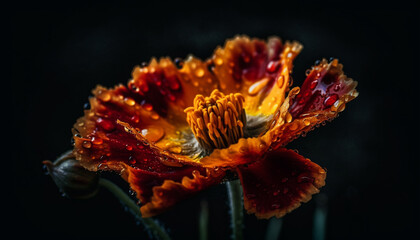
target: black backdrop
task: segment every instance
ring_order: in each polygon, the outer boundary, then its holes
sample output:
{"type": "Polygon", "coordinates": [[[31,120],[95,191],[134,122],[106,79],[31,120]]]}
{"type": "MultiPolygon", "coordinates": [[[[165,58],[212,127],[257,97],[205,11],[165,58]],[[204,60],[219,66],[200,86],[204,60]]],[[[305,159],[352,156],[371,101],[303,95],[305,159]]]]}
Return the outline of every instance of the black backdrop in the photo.
{"type": "MultiPolygon", "coordinates": [[[[419,158],[417,154],[419,133],[418,120],[414,115],[419,109],[416,94],[419,88],[419,8],[402,1],[367,5],[367,1],[351,1],[345,4],[334,1],[296,2],[211,3],[197,2],[187,6],[178,1],[170,4],[137,1],[129,4],[93,3],[89,2],[52,4],[19,2],[7,10],[12,43],[5,51],[12,51],[11,86],[13,112],[12,127],[6,126],[6,130],[14,130],[7,137],[12,146],[4,151],[12,152],[13,176],[4,182],[13,186],[13,205],[5,208],[13,212],[9,228],[17,237],[70,238],[92,238],[145,239],[148,235],[106,190],[89,200],[70,200],[61,196],[51,179],[43,173],[41,161],[54,158],[70,148],[71,127],[82,111],[92,88],[99,84],[110,87],[118,83],[126,83],[134,66],[155,56],[184,57],[191,53],[200,58],[208,58],[216,47],[237,34],[246,34],[252,37],[266,38],[274,34],[285,40],[299,40],[305,47],[296,60],[293,75],[296,86],[303,82],[306,70],[318,59],[336,57],[343,63],[346,74],[359,82],[359,97],[350,103],[340,117],[288,146],[328,169],[327,185],[321,191],[328,198],[327,239],[348,239],[393,238],[407,236],[419,227],[419,158]]],[[[225,186],[219,185],[181,203],[157,218],[169,228],[174,239],[193,239],[198,236],[197,219],[200,202],[207,199],[210,210],[210,239],[227,239],[230,232],[225,186]]],[[[311,239],[315,201],[311,201],[284,217],[281,239],[311,239]]],[[[268,222],[246,214],[245,221],[246,239],[262,239],[268,222]]],[[[124,182],[116,178],[119,184],[126,187],[124,182]]]]}

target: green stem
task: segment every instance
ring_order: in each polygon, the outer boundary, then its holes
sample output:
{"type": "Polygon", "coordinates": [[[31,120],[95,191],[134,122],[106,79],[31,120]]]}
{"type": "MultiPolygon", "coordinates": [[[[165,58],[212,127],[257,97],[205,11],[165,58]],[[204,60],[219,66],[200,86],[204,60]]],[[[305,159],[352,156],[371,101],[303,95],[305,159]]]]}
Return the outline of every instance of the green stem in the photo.
{"type": "Polygon", "coordinates": [[[233,240],[242,240],[243,238],[243,230],[242,232],[243,224],[243,207],[242,192],[242,188],[240,183],[238,179],[234,181],[230,181],[226,183],[231,211],[231,223],[233,232],[232,237],[233,240]]]}
{"type": "Polygon", "coordinates": [[[156,238],[164,240],[170,240],[169,236],[164,229],[151,218],[142,218],[139,206],[120,188],[112,182],[106,179],[101,178],[99,181],[100,185],[106,188],[116,197],[121,201],[121,203],[128,207],[128,208],[133,215],[143,223],[146,228],[151,231],[151,232],[156,238]]]}
{"type": "Polygon", "coordinates": [[[209,216],[208,205],[206,201],[202,201],[201,204],[201,209],[199,217],[199,240],[207,240],[208,238],[208,220],[209,216]]]}
{"type": "Polygon", "coordinates": [[[266,240],[279,239],[280,234],[281,232],[283,220],[281,219],[282,218],[278,219],[274,217],[270,219],[268,223],[267,230],[265,238],[266,240]]]}

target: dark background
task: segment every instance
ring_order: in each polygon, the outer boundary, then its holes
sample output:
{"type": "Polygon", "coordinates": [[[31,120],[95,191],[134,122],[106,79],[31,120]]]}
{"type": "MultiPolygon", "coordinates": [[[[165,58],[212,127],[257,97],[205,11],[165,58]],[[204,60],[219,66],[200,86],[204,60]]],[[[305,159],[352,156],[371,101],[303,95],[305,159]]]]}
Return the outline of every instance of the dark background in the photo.
{"type": "MultiPolygon", "coordinates": [[[[185,57],[191,53],[203,59],[210,57],[216,46],[223,45],[225,40],[239,34],[262,38],[276,35],[285,40],[298,40],[305,46],[302,53],[297,57],[293,74],[296,86],[302,83],[306,70],[318,59],[336,57],[343,63],[345,73],[359,82],[359,97],[347,105],[347,109],[336,120],[291,143],[288,148],[298,149],[300,154],[328,169],[327,184],[320,195],[284,217],[281,239],[311,239],[314,211],[320,196],[327,197],[327,239],[391,239],[418,236],[419,220],[419,121],[415,114],[420,108],[417,93],[419,86],[419,7],[404,1],[369,3],[365,1],[351,1],[343,3],[332,1],[299,2],[293,1],[272,3],[261,1],[250,3],[195,2],[187,6],[180,2],[168,4],[137,1],[129,4],[93,3],[18,3],[5,10],[12,43],[5,49],[12,54],[11,79],[6,86],[12,95],[12,125],[5,125],[6,131],[13,130],[6,136],[10,147],[4,151],[11,153],[13,164],[11,175],[2,185],[12,185],[12,204],[3,207],[13,213],[7,226],[17,238],[27,237],[48,239],[69,238],[76,239],[83,238],[96,239],[110,237],[121,239],[144,239],[148,236],[110,193],[104,190],[90,200],[72,200],[62,197],[49,176],[44,175],[41,160],[52,160],[70,148],[71,128],[76,119],[83,115],[83,107],[96,84],[111,87],[118,83],[126,83],[134,66],[155,56],[185,57]]],[[[201,201],[208,200],[210,212],[210,239],[227,239],[230,233],[227,200],[225,186],[219,185],[183,202],[157,218],[168,228],[174,239],[194,239],[198,237],[197,220],[201,201]]],[[[253,215],[245,215],[245,239],[260,239],[264,236],[268,221],[256,219],[253,215]]],[[[4,163],[3,167],[10,173],[10,163],[4,163]]],[[[126,187],[124,182],[116,178],[120,185],[126,187]]]]}

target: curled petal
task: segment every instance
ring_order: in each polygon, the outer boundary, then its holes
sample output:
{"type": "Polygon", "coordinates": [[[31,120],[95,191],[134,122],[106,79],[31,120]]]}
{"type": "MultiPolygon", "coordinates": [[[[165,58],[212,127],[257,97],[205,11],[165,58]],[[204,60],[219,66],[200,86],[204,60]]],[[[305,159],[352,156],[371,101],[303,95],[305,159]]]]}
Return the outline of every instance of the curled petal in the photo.
{"type": "Polygon", "coordinates": [[[332,60],[329,64],[324,58],[319,65],[313,67],[302,85],[300,93],[293,97],[290,106],[289,111],[293,118],[300,118],[305,114],[311,113],[317,111],[329,109],[338,112],[344,110],[345,103],[357,97],[357,92],[355,89],[357,82],[347,77],[342,71],[343,65],[338,63],[337,59],[332,60]]]}
{"type": "Polygon", "coordinates": [[[226,174],[222,171],[218,171],[207,169],[192,167],[184,167],[183,169],[175,172],[165,173],[154,173],[132,168],[128,168],[128,175],[127,179],[130,184],[131,188],[137,192],[137,196],[140,200],[142,205],[140,209],[143,217],[150,217],[158,214],[166,210],[179,201],[184,199],[206,188],[219,183],[226,174]]]}
{"type": "Polygon", "coordinates": [[[283,146],[299,136],[311,130],[316,126],[328,120],[331,120],[338,116],[338,113],[344,110],[347,103],[357,97],[358,93],[356,90],[357,82],[346,76],[342,71],[343,65],[338,63],[337,58],[329,63],[324,59],[318,65],[313,67],[309,73],[301,88],[296,88],[290,92],[281,109],[282,120],[275,119],[277,127],[276,142],[276,146],[283,146]]]}
{"type": "Polygon", "coordinates": [[[278,218],[295,209],[300,206],[301,202],[306,202],[310,200],[312,195],[319,192],[319,188],[325,185],[326,171],[316,164],[293,151],[282,148],[275,151],[268,152],[266,156],[247,166],[242,166],[238,167],[237,171],[243,187],[244,197],[244,205],[248,213],[253,213],[259,218],[267,219],[274,216],[278,218]]]}

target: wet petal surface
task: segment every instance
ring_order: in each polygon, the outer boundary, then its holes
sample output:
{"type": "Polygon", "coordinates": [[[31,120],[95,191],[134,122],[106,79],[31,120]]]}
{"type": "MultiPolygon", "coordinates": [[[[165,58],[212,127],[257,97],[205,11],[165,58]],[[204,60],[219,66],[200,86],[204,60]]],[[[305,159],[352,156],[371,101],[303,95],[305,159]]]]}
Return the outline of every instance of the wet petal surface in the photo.
{"type": "Polygon", "coordinates": [[[254,213],[259,218],[281,217],[300,206],[301,202],[306,202],[310,200],[312,195],[319,192],[319,188],[325,185],[326,171],[316,164],[293,151],[282,148],[275,151],[271,151],[263,158],[247,166],[240,166],[237,171],[243,187],[245,209],[250,213],[254,213]]]}

